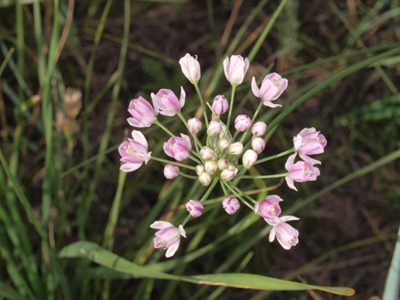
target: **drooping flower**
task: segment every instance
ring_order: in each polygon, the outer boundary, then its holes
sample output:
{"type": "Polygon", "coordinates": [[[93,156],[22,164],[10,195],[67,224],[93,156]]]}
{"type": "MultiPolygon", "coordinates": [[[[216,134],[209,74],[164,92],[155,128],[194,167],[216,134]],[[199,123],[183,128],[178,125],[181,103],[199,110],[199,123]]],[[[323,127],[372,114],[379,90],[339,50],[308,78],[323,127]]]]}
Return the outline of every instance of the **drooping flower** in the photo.
{"type": "Polygon", "coordinates": [[[240,203],[237,198],[227,197],[222,201],[222,205],[226,212],[230,215],[234,214],[240,207],[240,203]]]}
{"type": "Polygon", "coordinates": [[[182,161],[186,159],[189,155],[190,150],[191,148],[191,144],[190,139],[187,135],[183,134],[180,134],[182,138],[176,137],[172,137],[165,143],[164,144],[163,148],[165,152],[168,156],[172,157],[178,161],[182,161]]]}
{"type": "Polygon", "coordinates": [[[264,151],[266,145],[266,141],[262,138],[258,137],[254,138],[253,137],[252,144],[252,149],[258,154],[259,154],[264,151]]]}
{"type": "Polygon", "coordinates": [[[295,153],[289,157],[285,165],[286,170],[288,170],[288,176],[285,177],[285,179],[289,187],[289,188],[293,189],[297,191],[296,187],[294,185],[294,181],[299,182],[315,181],[320,174],[320,170],[316,167],[312,165],[312,163],[301,161],[296,162],[294,165],[294,161],[297,154],[295,153]]]}
{"type": "Polygon", "coordinates": [[[164,168],[164,176],[168,179],[172,179],[176,178],[179,174],[179,167],[175,165],[170,164],[166,164],[164,168]]]}
{"type": "Polygon", "coordinates": [[[227,79],[231,84],[235,86],[241,84],[243,81],[245,74],[246,74],[249,67],[249,62],[247,58],[243,60],[243,57],[239,55],[232,55],[229,60],[228,56],[224,61],[223,63],[224,67],[224,72],[227,79]]]}
{"type": "Polygon", "coordinates": [[[167,116],[172,116],[176,115],[185,104],[185,100],[186,94],[182,86],[181,89],[181,93],[179,101],[177,97],[172,90],[166,89],[160,89],[157,94],[151,93],[151,97],[153,102],[155,112],[167,116]]]}
{"type": "Polygon", "coordinates": [[[188,128],[191,133],[196,134],[200,131],[202,126],[202,122],[198,119],[196,118],[192,118],[188,120],[188,128]]]}
{"type": "Polygon", "coordinates": [[[250,149],[246,151],[242,158],[242,162],[244,167],[247,169],[251,168],[257,160],[258,156],[256,152],[253,150],[250,149]]]}
{"type": "Polygon", "coordinates": [[[198,61],[196,55],[196,58],[187,53],[186,55],[179,60],[179,63],[181,67],[182,71],[185,76],[192,84],[196,84],[200,79],[201,75],[200,65],[198,61]]]}
{"type": "Polygon", "coordinates": [[[283,78],[277,73],[271,73],[266,75],[263,80],[260,88],[258,88],[256,81],[254,77],[252,79],[252,88],[253,94],[257,97],[262,99],[264,105],[273,108],[283,105],[275,104],[271,101],[278,99],[279,97],[287,87],[288,83],[287,79],[283,78]]]}
{"type": "Polygon", "coordinates": [[[254,136],[259,137],[264,135],[266,131],[267,125],[266,126],[265,122],[260,121],[255,123],[254,124],[252,127],[252,132],[254,136]]]}
{"type": "Polygon", "coordinates": [[[150,228],[159,229],[155,234],[156,237],[153,240],[155,248],[162,248],[167,249],[166,257],[172,257],[176,252],[180,244],[180,236],[186,237],[185,231],[181,225],[177,228],[169,222],[161,221],[156,221],[150,225],[150,228]]]}
{"type": "Polygon", "coordinates": [[[191,200],[185,204],[188,212],[194,217],[198,217],[202,215],[204,210],[204,206],[203,205],[199,200],[191,200]]]}
{"type": "Polygon", "coordinates": [[[128,139],[128,141],[124,141],[118,148],[119,152],[122,157],[119,161],[126,162],[120,168],[122,171],[127,172],[136,171],[145,161],[145,165],[151,158],[151,152],[148,152],[148,144],[146,139],[143,134],[139,131],[133,130],[132,135],[133,139],[128,139]]]}
{"type": "Polygon", "coordinates": [[[215,114],[221,114],[225,113],[228,109],[229,107],[229,103],[224,95],[217,95],[214,99],[212,106],[212,109],[215,114]]]}
{"type": "Polygon", "coordinates": [[[243,132],[249,128],[251,128],[250,127],[252,123],[250,118],[246,115],[238,115],[235,120],[234,125],[237,131],[243,132]]]}
{"type": "Polygon", "coordinates": [[[305,128],[300,131],[298,135],[293,138],[293,142],[294,144],[295,150],[304,161],[309,162],[313,164],[321,164],[321,162],[317,160],[311,158],[307,155],[314,155],[323,153],[328,141],[326,139],[318,130],[317,132],[315,128],[305,128]]]}
{"type": "Polygon", "coordinates": [[[260,214],[269,225],[275,225],[280,222],[279,217],[281,213],[281,209],[279,203],[279,202],[284,201],[277,195],[269,195],[261,202],[259,206],[259,210],[260,214]]]}
{"type": "Polygon", "coordinates": [[[149,102],[144,99],[143,97],[139,97],[139,98],[131,100],[128,108],[128,112],[133,116],[127,119],[128,123],[132,126],[141,128],[144,127],[150,127],[152,123],[156,120],[156,116],[157,114],[152,107],[149,102]]]}
{"type": "Polygon", "coordinates": [[[276,237],[278,241],[285,250],[288,250],[293,246],[297,245],[298,243],[299,232],[294,228],[290,225],[286,223],[286,222],[294,220],[299,220],[299,218],[292,216],[285,216],[281,218],[280,217],[280,222],[276,225],[274,225],[270,232],[269,239],[270,243],[271,241],[272,243],[275,238],[276,237]]]}

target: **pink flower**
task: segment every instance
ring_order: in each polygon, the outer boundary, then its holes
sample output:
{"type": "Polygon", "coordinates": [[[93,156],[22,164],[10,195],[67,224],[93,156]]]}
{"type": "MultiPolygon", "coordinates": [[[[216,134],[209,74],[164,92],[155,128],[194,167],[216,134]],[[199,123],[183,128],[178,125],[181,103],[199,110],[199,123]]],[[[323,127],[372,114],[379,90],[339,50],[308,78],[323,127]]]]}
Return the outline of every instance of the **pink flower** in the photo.
{"type": "Polygon", "coordinates": [[[198,200],[191,200],[185,204],[188,212],[194,217],[198,217],[202,215],[204,210],[203,204],[198,200]]]}
{"type": "Polygon", "coordinates": [[[295,150],[303,160],[309,162],[313,164],[321,164],[321,162],[317,160],[311,158],[307,155],[314,155],[323,153],[328,141],[326,139],[318,130],[317,132],[315,128],[304,128],[298,135],[293,138],[293,142],[294,144],[295,150]]]}
{"type": "Polygon", "coordinates": [[[223,63],[224,67],[224,72],[227,79],[231,84],[235,86],[242,83],[245,75],[246,74],[249,67],[249,62],[247,58],[243,60],[243,57],[239,55],[232,55],[230,59],[227,57],[224,61],[223,63]]]}
{"type": "Polygon", "coordinates": [[[172,179],[176,178],[179,174],[179,167],[175,165],[170,164],[166,164],[164,168],[164,176],[168,179],[172,179]]]}
{"type": "Polygon", "coordinates": [[[128,112],[133,116],[127,119],[127,120],[130,125],[136,127],[150,127],[152,123],[156,120],[156,114],[154,110],[150,104],[142,97],[137,98],[139,99],[135,99],[131,100],[128,108],[128,112]]]}
{"type": "Polygon", "coordinates": [[[164,249],[168,249],[166,253],[166,257],[170,257],[174,255],[179,247],[180,241],[180,236],[186,237],[185,231],[181,225],[177,228],[172,224],[168,222],[162,221],[156,221],[150,225],[150,228],[159,229],[155,234],[156,237],[153,240],[155,248],[160,248],[164,247],[164,249]]]}
{"type": "Polygon", "coordinates": [[[202,125],[202,123],[199,119],[195,118],[192,118],[188,120],[188,128],[190,132],[194,134],[198,133],[201,129],[202,125]]]}
{"type": "Polygon", "coordinates": [[[277,195],[268,195],[260,204],[260,208],[259,210],[260,214],[269,225],[275,225],[280,222],[279,217],[281,213],[281,209],[279,203],[279,202],[284,201],[277,195]]]}
{"type": "Polygon", "coordinates": [[[119,152],[122,157],[120,161],[126,162],[119,169],[126,172],[136,171],[145,161],[145,165],[151,158],[151,152],[148,152],[148,144],[146,139],[143,134],[139,131],[133,130],[132,135],[133,139],[128,139],[128,141],[124,141],[118,148],[119,152]]]}
{"type": "Polygon", "coordinates": [[[285,177],[285,179],[289,187],[289,188],[293,189],[297,191],[296,187],[294,185],[294,181],[299,182],[315,181],[320,174],[320,170],[316,167],[314,167],[311,163],[302,161],[298,161],[298,162],[294,164],[294,161],[297,154],[295,153],[289,157],[285,165],[286,170],[288,170],[288,176],[285,177]]]}
{"type": "Polygon", "coordinates": [[[262,99],[264,103],[264,105],[273,108],[277,107],[282,105],[272,103],[272,101],[278,99],[279,97],[287,87],[288,83],[287,79],[283,78],[277,73],[271,73],[266,75],[261,84],[261,88],[258,88],[255,78],[253,76],[252,83],[252,90],[254,95],[262,99]]]}
{"type": "Polygon", "coordinates": [[[229,198],[225,198],[222,202],[223,207],[228,214],[231,215],[235,213],[240,207],[240,203],[237,198],[227,197],[229,198]]]}
{"type": "Polygon", "coordinates": [[[259,137],[265,134],[267,126],[264,122],[260,121],[258,122],[256,122],[252,127],[252,132],[255,136],[259,137]]]}
{"type": "Polygon", "coordinates": [[[168,156],[173,157],[178,161],[182,161],[186,159],[189,155],[190,150],[191,148],[191,144],[190,139],[187,135],[181,134],[182,138],[176,137],[172,137],[165,143],[164,144],[163,148],[165,152],[168,156]]]}
{"type": "Polygon", "coordinates": [[[193,84],[197,83],[199,80],[201,76],[200,64],[199,63],[196,55],[196,58],[187,53],[186,55],[179,60],[179,63],[181,67],[183,73],[188,80],[193,84]]]}
{"type": "Polygon", "coordinates": [[[236,130],[243,132],[249,128],[251,128],[250,127],[252,123],[250,118],[246,115],[238,115],[236,118],[234,123],[235,125],[236,130]]]}
{"type": "Polygon", "coordinates": [[[217,95],[214,99],[212,106],[212,109],[215,114],[221,114],[225,113],[228,109],[229,108],[229,104],[225,96],[223,95],[217,95]]]}
{"type": "Polygon", "coordinates": [[[156,113],[159,113],[166,116],[172,116],[176,115],[185,104],[185,99],[186,95],[184,90],[181,86],[181,95],[179,101],[176,95],[171,90],[167,89],[160,89],[157,94],[151,93],[151,96],[156,113]]]}
{"type": "Polygon", "coordinates": [[[298,243],[299,232],[294,228],[290,225],[286,223],[287,221],[298,220],[299,220],[299,218],[292,216],[285,216],[281,218],[280,217],[280,222],[276,225],[274,225],[270,232],[269,239],[270,242],[273,242],[275,235],[278,241],[285,250],[288,250],[293,246],[297,245],[298,243]]]}
{"type": "Polygon", "coordinates": [[[266,145],[266,141],[263,138],[257,137],[252,140],[252,149],[258,154],[259,154],[264,151],[266,145]]]}

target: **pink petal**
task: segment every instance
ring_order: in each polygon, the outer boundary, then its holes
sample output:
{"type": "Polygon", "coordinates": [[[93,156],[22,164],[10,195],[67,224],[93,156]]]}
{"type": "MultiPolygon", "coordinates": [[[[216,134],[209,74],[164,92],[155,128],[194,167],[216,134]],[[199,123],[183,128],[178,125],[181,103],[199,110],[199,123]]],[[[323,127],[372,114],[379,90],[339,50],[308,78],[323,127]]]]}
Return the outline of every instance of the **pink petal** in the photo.
{"type": "Polygon", "coordinates": [[[288,176],[286,176],[285,179],[287,183],[288,187],[294,190],[298,191],[296,187],[294,186],[294,182],[292,178],[288,176]]]}
{"type": "Polygon", "coordinates": [[[174,225],[172,223],[164,221],[155,221],[154,223],[150,225],[150,228],[157,229],[162,229],[170,227],[174,227],[174,225]]]}

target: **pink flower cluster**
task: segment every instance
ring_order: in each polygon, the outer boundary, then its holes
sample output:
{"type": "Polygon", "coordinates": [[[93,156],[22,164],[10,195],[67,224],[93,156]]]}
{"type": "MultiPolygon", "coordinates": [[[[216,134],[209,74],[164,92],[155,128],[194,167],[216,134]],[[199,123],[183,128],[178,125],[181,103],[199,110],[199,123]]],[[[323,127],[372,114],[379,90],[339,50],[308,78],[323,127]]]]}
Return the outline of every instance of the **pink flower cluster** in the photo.
{"type": "MultiPolygon", "coordinates": [[[[179,99],[171,89],[162,88],[155,94],[151,92],[152,106],[143,96],[130,101],[128,111],[131,116],[127,120],[131,126],[139,128],[149,127],[154,123],[171,136],[164,140],[163,146],[164,154],[174,160],[168,160],[152,156],[146,139],[140,131],[132,130],[132,138],[122,143],[118,149],[123,163],[120,168],[124,173],[136,170],[151,159],[164,163],[164,177],[171,180],[181,176],[197,180],[204,186],[211,186],[201,200],[189,200],[185,206],[189,214],[187,219],[177,227],[167,221],[156,221],[149,227],[159,230],[155,233],[154,248],[166,248],[166,257],[172,257],[178,249],[181,236],[187,237],[183,228],[190,217],[199,218],[204,212],[204,204],[211,192],[219,181],[226,197],[222,201],[222,208],[231,216],[241,208],[241,202],[250,207],[254,207],[254,212],[262,217],[268,225],[272,226],[269,237],[270,243],[276,238],[282,247],[287,250],[299,243],[299,232],[286,222],[300,219],[293,216],[280,216],[282,212],[280,204],[283,200],[277,195],[270,195],[260,202],[254,200],[235,185],[236,179],[269,178],[284,177],[289,188],[297,191],[295,184],[310,181],[315,181],[320,174],[320,170],[314,165],[322,163],[311,156],[323,153],[328,141],[316,128],[304,128],[293,139],[293,148],[275,156],[259,159],[266,148],[267,123],[255,120],[263,105],[273,109],[282,106],[274,102],[281,96],[288,86],[288,80],[275,73],[270,73],[257,82],[254,76],[251,81],[251,88],[255,97],[261,99],[259,107],[251,117],[245,114],[238,114],[230,125],[236,85],[243,84],[249,65],[248,59],[238,55],[233,55],[223,61],[224,74],[232,87],[231,103],[223,94],[215,96],[211,105],[207,103],[212,112],[212,118],[208,123],[207,112],[203,111],[204,121],[198,116],[186,120],[181,111],[186,101],[186,91],[181,87],[179,99]],[[288,173],[273,175],[243,175],[258,163],[290,154],[284,166],[288,173]],[[188,135],[184,133],[175,136],[157,118],[159,114],[168,117],[178,116],[186,126],[188,135]],[[193,170],[195,175],[186,173],[179,168],[193,170]],[[232,124],[236,132],[232,137],[229,129],[232,124]],[[227,122],[222,121],[228,111],[227,122]],[[196,165],[188,165],[188,161],[194,161],[196,165]],[[205,121],[205,134],[201,132],[203,127],[205,121]]],[[[200,64],[196,57],[187,54],[178,61],[186,78],[199,90],[197,85],[201,77],[200,64]]],[[[198,93],[203,109],[207,107],[198,93]]]]}

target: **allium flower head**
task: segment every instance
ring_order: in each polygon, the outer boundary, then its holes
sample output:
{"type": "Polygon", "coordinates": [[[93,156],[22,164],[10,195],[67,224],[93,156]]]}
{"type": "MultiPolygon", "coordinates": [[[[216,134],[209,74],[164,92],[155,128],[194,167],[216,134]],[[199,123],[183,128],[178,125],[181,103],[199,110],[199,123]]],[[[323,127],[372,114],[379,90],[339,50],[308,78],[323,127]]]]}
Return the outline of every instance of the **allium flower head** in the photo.
{"type": "Polygon", "coordinates": [[[246,115],[238,115],[235,120],[234,124],[237,131],[243,132],[249,128],[250,128],[251,124],[252,124],[251,119],[246,115]]]}
{"type": "Polygon", "coordinates": [[[139,98],[131,100],[128,108],[128,112],[133,116],[127,119],[128,123],[132,126],[141,128],[144,127],[150,127],[152,123],[156,120],[156,113],[148,101],[146,101],[143,97],[139,97],[139,98]]]}
{"type": "Polygon", "coordinates": [[[133,139],[128,139],[128,141],[124,141],[118,148],[119,152],[122,157],[120,160],[125,163],[119,168],[125,172],[129,172],[137,170],[143,163],[147,164],[151,157],[151,152],[148,152],[148,144],[146,139],[143,134],[139,131],[133,130],[132,135],[133,139]]]}
{"type": "Polygon", "coordinates": [[[204,207],[202,203],[198,200],[191,200],[185,204],[188,212],[194,217],[198,217],[201,216],[204,210],[204,207]]]}
{"type": "Polygon", "coordinates": [[[196,55],[196,58],[187,53],[186,55],[179,60],[179,63],[181,67],[183,73],[188,80],[193,84],[197,83],[199,80],[201,76],[200,64],[199,63],[196,55]]]}
{"type": "Polygon", "coordinates": [[[280,106],[280,104],[275,104],[271,101],[278,99],[279,97],[287,87],[288,83],[287,79],[283,78],[277,73],[271,73],[266,75],[262,82],[261,87],[262,88],[258,88],[255,78],[253,76],[252,83],[252,88],[253,94],[257,97],[263,99],[264,105],[273,108],[280,106]]]}
{"type": "Polygon", "coordinates": [[[222,201],[222,205],[226,212],[230,215],[234,214],[240,207],[240,203],[237,198],[227,197],[222,201]]]}
{"type": "Polygon", "coordinates": [[[318,130],[317,132],[315,128],[304,128],[298,135],[293,138],[293,142],[295,147],[295,150],[304,161],[309,162],[313,164],[321,164],[321,162],[317,160],[311,158],[307,155],[314,155],[323,153],[328,141],[326,139],[318,130]]]}
{"type": "Polygon", "coordinates": [[[179,167],[175,165],[170,164],[166,164],[164,168],[164,176],[168,179],[172,179],[176,178],[179,174],[179,167]]]}
{"type": "Polygon", "coordinates": [[[181,93],[179,101],[177,97],[172,90],[166,89],[160,89],[157,94],[151,93],[151,96],[156,113],[159,113],[166,116],[172,116],[176,115],[185,104],[185,100],[186,94],[182,86],[181,89],[181,93]]]}
{"type": "Polygon", "coordinates": [[[289,157],[285,165],[286,170],[288,170],[288,176],[285,177],[285,179],[289,187],[289,188],[293,189],[297,191],[296,187],[294,185],[294,181],[299,182],[315,181],[320,174],[320,170],[309,162],[299,161],[294,164],[294,161],[297,154],[295,153],[289,157]]]}
{"type": "Polygon", "coordinates": [[[276,237],[278,241],[285,250],[288,250],[293,246],[297,245],[298,243],[299,232],[294,228],[290,225],[286,223],[287,221],[298,220],[299,220],[299,218],[292,216],[285,216],[281,218],[280,217],[280,222],[271,229],[269,237],[269,241],[272,242],[275,238],[276,237]]]}
{"type": "Polygon", "coordinates": [[[176,137],[172,137],[165,143],[164,144],[163,148],[165,152],[168,156],[173,157],[178,161],[182,161],[186,159],[189,155],[189,153],[191,148],[191,144],[190,139],[187,135],[183,134],[180,134],[182,138],[176,137]]]}
{"type": "Polygon", "coordinates": [[[225,113],[228,109],[229,107],[229,103],[224,95],[217,95],[214,99],[212,106],[212,109],[215,114],[221,114],[225,113]]]}
{"type": "Polygon", "coordinates": [[[238,85],[242,83],[245,75],[246,74],[249,67],[249,62],[247,58],[243,60],[243,57],[239,55],[232,55],[229,60],[228,56],[223,62],[224,68],[224,72],[227,79],[232,85],[238,85]]]}
{"type": "Polygon", "coordinates": [[[162,248],[167,249],[166,257],[172,257],[176,252],[180,244],[180,236],[186,237],[185,231],[181,225],[177,228],[172,224],[168,222],[162,221],[157,221],[150,225],[150,228],[159,229],[155,234],[156,237],[153,240],[155,248],[162,248]]]}

